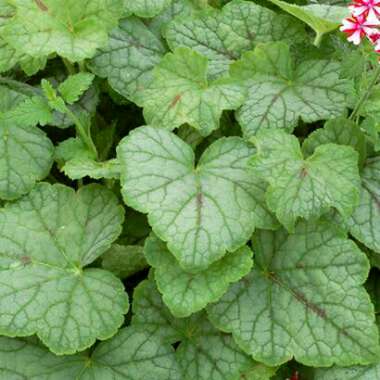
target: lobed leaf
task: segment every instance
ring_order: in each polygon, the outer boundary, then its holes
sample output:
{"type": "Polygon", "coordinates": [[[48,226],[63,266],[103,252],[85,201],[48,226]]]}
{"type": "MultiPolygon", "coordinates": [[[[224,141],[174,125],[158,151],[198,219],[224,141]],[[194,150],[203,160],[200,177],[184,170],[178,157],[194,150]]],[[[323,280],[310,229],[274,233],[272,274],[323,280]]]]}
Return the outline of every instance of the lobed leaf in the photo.
{"type": "Polygon", "coordinates": [[[252,50],[257,44],[271,41],[282,40],[294,43],[301,41],[307,38],[302,27],[287,16],[279,15],[268,9],[251,2],[242,0],[233,0],[224,6],[222,10],[208,9],[186,17],[178,17],[168,25],[165,33],[169,46],[173,49],[183,46],[188,47],[207,57],[209,61],[208,72],[209,77],[218,77],[228,72],[229,65],[239,59],[244,51],[252,50]]]}
{"type": "Polygon", "coordinates": [[[113,244],[109,250],[102,256],[102,267],[118,276],[120,278],[127,278],[143,270],[148,267],[148,264],[143,253],[143,247],[138,245],[127,245],[113,244]]]}
{"type": "Polygon", "coordinates": [[[36,333],[52,352],[59,354],[67,354],[82,350],[92,345],[97,338],[103,340],[113,336],[123,321],[123,315],[128,311],[128,297],[121,282],[109,272],[96,268],[83,269],[107,250],[120,233],[124,214],[114,195],[100,186],[92,185],[82,188],[76,193],[71,189],[62,185],[39,184],[26,196],[15,203],[9,204],[0,210],[0,307],[2,311],[0,318],[0,334],[11,336],[27,336],[36,333]]]}
{"type": "Polygon", "coordinates": [[[174,357],[174,350],[167,345],[163,345],[159,340],[140,329],[132,327],[122,329],[114,338],[99,344],[92,353],[69,356],[55,356],[36,342],[18,339],[0,338],[0,359],[2,363],[0,375],[9,379],[48,380],[64,380],[68,379],[85,380],[103,380],[107,379],[130,380],[144,380],[151,378],[158,380],[181,380],[180,371],[174,357]]]}
{"type": "Polygon", "coordinates": [[[136,287],[134,294],[133,310],[135,314],[132,320],[132,324],[159,336],[165,341],[171,343],[180,342],[176,350],[176,358],[182,370],[183,376],[180,380],[227,380],[236,379],[269,380],[275,370],[265,366],[261,368],[247,355],[240,350],[229,335],[223,333],[214,328],[208,321],[204,313],[199,313],[190,318],[182,319],[175,319],[165,307],[152,281],[145,280],[136,287]]]}
{"type": "Polygon", "coordinates": [[[91,61],[90,66],[91,70],[98,76],[107,78],[112,88],[125,97],[132,100],[149,85],[152,79],[152,70],[159,62],[165,52],[165,48],[161,41],[147,28],[143,22],[134,17],[130,17],[121,21],[118,27],[112,30],[107,47],[101,49],[91,61]]]}
{"type": "Polygon", "coordinates": [[[71,75],[63,82],[58,86],[58,90],[60,94],[66,103],[71,104],[77,102],[80,98],[90,87],[94,79],[94,75],[89,73],[82,72],[75,74],[71,75]]]}
{"type": "Polygon", "coordinates": [[[238,108],[243,102],[245,98],[245,92],[244,87],[228,78],[223,78],[218,81],[207,82],[207,58],[187,48],[178,48],[172,53],[168,53],[155,68],[153,80],[147,88],[139,95],[137,103],[143,105],[145,120],[151,125],[172,130],[186,123],[197,129],[204,137],[219,127],[219,121],[223,110],[233,110],[238,108]]]}
{"type": "Polygon", "coordinates": [[[293,231],[296,220],[300,217],[307,219],[319,217],[333,207],[346,219],[350,217],[359,202],[360,184],[358,165],[358,154],[352,147],[333,144],[326,144],[318,146],[310,158],[304,159],[297,138],[282,131],[268,129],[260,133],[253,140],[258,152],[251,160],[251,164],[255,173],[270,184],[266,192],[266,198],[268,206],[275,213],[279,220],[289,231],[293,231]]]}
{"type": "Polygon", "coordinates": [[[83,0],[79,2],[75,0],[67,0],[63,3],[59,0],[15,0],[11,2],[15,9],[15,14],[11,21],[4,26],[3,38],[17,51],[35,58],[44,57],[54,52],[73,62],[92,57],[97,49],[107,44],[107,34],[117,23],[123,12],[123,0],[83,0]]]}
{"type": "Polygon", "coordinates": [[[336,228],[327,223],[299,223],[294,234],[288,235],[282,230],[275,232],[259,231],[252,237],[256,256],[256,266],[251,273],[239,283],[233,285],[217,304],[210,306],[208,310],[212,322],[223,331],[231,332],[238,345],[257,360],[273,366],[284,363],[294,357],[298,362],[312,366],[329,366],[335,364],[342,366],[373,363],[379,356],[378,332],[375,322],[374,310],[368,295],[362,286],[368,275],[369,264],[365,255],[336,228]]]}
{"type": "Polygon", "coordinates": [[[358,206],[355,210],[352,216],[348,221],[348,224],[350,232],[354,237],[371,249],[380,254],[380,158],[376,157],[372,159],[368,159],[361,173],[361,189],[360,202],[358,206]]]}
{"type": "Polygon", "coordinates": [[[144,252],[148,262],[154,269],[154,276],[159,290],[163,296],[163,300],[170,310],[173,315],[180,318],[189,316],[194,313],[203,309],[210,303],[215,302],[226,292],[230,284],[239,280],[245,275],[249,273],[253,263],[251,258],[252,253],[247,246],[241,248],[209,266],[206,270],[196,274],[188,273],[181,269],[174,257],[167,248],[164,242],[160,241],[156,236],[152,235],[145,242],[144,252]]]}
{"type": "Polygon", "coordinates": [[[295,128],[300,118],[307,123],[342,116],[348,104],[348,96],[353,93],[351,81],[339,78],[340,65],[336,62],[325,60],[304,60],[296,64],[290,54],[289,46],[282,42],[259,45],[254,51],[243,54],[242,59],[231,66],[231,75],[235,80],[244,82],[248,90],[248,95],[242,106],[237,113],[238,120],[246,137],[253,137],[260,129],[273,128],[279,128],[291,131],[295,128]]]}
{"type": "MultiPolygon", "coordinates": [[[[29,123],[20,123],[21,120],[13,121],[12,117],[0,115],[0,199],[10,200],[14,200],[27,193],[32,189],[36,182],[43,179],[49,174],[53,161],[54,148],[52,143],[45,133],[33,126],[24,125],[29,123]]],[[[24,102],[21,106],[25,106],[24,102]]],[[[40,119],[38,114],[37,119],[40,119]]]]}
{"type": "Polygon", "coordinates": [[[118,145],[118,157],[121,167],[122,194],[126,203],[137,210],[148,214],[149,222],[157,236],[168,243],[168,247],[184,270],[195,272],[204,270],[211,264],[225,255],[226,251],[234,251],[244,245],[251,235],[255,226],[272,228],[277,224],[264,206],[264,184],[251,175],[247,167],[248,160],[255,150],[239,137],[222,138],[213,143],[203,154],[195,168],[194,153],[191,148],[173,133],[157,128],[147,126],[135,129],[118,145]]]}

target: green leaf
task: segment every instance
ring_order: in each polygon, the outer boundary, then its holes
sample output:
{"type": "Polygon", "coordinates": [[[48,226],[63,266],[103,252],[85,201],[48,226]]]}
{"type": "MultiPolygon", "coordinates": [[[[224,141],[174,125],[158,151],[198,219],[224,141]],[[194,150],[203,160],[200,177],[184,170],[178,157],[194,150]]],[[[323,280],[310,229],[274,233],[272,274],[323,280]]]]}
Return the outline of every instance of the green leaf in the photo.
{"type": "Polygon", "coordinates": [[[208,74],[212,77],[220,76],[228,72],[229,65],[239,58],[244,51],[251,50],[259,43],[281,40],[288,41],[292,43],[303,41],[307,38],[302,25],[297,23],[288,16],[279,15],[268,9],[247,1],[239,0],[233,0],[220,10],[209,9],[190,16],[176,18],[167,28],[165,35],[171,48],[174,49],[181,46],[186,46],[207,57],[209,61],[208,74]]]}
{"type": "Polygon", "coordinates": [[[179,16],[183,17],[185,16],[189,16],[195,12],[198,8],[195,3],[191,0],[172,0],[171,5],[158,15],[152,19],[148,21],[149,29],[158,37],[165,37],[165,32],[169,25],[172,20],[179,16]]]}
{"type": "MultiPolygon", "coordinates": [[[[27,99],[28,95],[24,94],[21,92],[10,88],[6,86],[0,85],[0,113],[4,113],[10,110],[27,99]]],[[[35,94],[33,94],[29,96],[33,96],[35,94]]]]}
{"type": "Polygon", "coordinates": [[[53,161],[54,148],[52,143],[45,133],[37,128],[16,123],[12,120],[0,115],[0,199],[11,200],[16,199],[30,191],[37,181],[44,179],[49,174],[53,161]]]}
{"type": "Polygon", "coordinates": [[[55,356],[37,343],[26,340],[0,337],[0,360],[2,364],[0,371],[0,376],[9,380],[20,380],[24,379],[33,380],[49,379],[60,380],[74,379],[79,380],[103,380],[107,379],[128,380],[145,380],[149,379],[160,380],[181,380],[180,371],[176,362],[173,349],[168,345],[163,345],[160,340],[136,327],[128,327],[123,329],[113,338],[96,346],[90,355],[55,356]]]}
{"type": "Polygon", "coordinates": [[[43,70],[46,66],[47,62],[47,58],[46,56],[42,57],[38,57],[36,58],[27,56],[23,56],[20,60],[20,65],[23,71],[29,76],[35,75],[38,71],[43,70]]]}
{"type": "Polygon", "coordinates": [[[80,138],[76,137],[74,138],[70,138],[59,143],[55,151],[55,159],[62,167],[66,161],[77,159],[93,159],[93,153],[87,149],[83,142],[80,138]]]}
{"type": "Polygon", "coordinates": [[[256,265],[250,275],[246,277],[239,283],[233,285],[217,304],[209,307],[209,315],[214,324],[224,331],[231,332],[239,346],[256,359],[268,365],[278,365],[287,361],[294,357],[298,362],[312,366],[367,364],[377,359],[379,354],[378,332],[375,322],[374,310],[368,295],[362,286],[368,275],[369,264],[365,255],[335,227],[321,221],[317,224],[311,223],[299,223],[294,234],[288,236],[284,230],[273,232],[259,230],[253,237],[256,265]]]}
{"type": "Polygon", "coordinates": [[[81,72],[70,76],[63,82],[58,86],[58,90],[66,103],[71,104],[77,102],[82,95],[88,90],[92,83],[94,79],[94,75],[89,73],[81,72]]]}
{"type": "Polygon", "coordinates": [[[345,368],[337,367],[335,366],[331,368],[322,369],[315,369],[313,376],[310,380],[372,380],[380,378],[380,363],[370,366],[358,366],[345,368]]]}
{"type": "Polygon", "coordinates": [[[240,379],[269,380],[270,376],[259,367],[255,373],[251,372],[257,364],[247,355],[242,352],[234,342],[230,335],[225,334],[212,327],[206,318],[204,313],[199,313],[190,318],[183,319],[177,319],[172,316],[163,303],[152,280],[140,283],[135,289],[133,306],[134,316],[132,322],[133,326],[137,326],[151,333],[158,334],[165,342],[176,343],[180,342],[176,350],[176,356],[183,373],[181,380],[223,380],[240,379]],[[252,377],[256,373],[266,375],[259,378],[252,377]],[[251,371],[250,377],[242,377],[251,371]]]}
{"type": "Polygon", "coordinates": [[[50,81],[42,78],[41,83],[41,87],[44,95],[47,100],[50,107],[54,110],[63,114],[65,114],[67,110],[67,108],[64,101],[61,97],[58,96],[56,89],[55,89],[50,81]]]}
{"type": "MultiPolygon", "coordinates": [[[[44,97],[51,101],[53,106],[63,110],[64,103],[62,99],[58,100],[56,91],[52,84],[48,80],[44,79],[41,82],[42,88],[32,86],[26,83],[19,82],[8,78],[0,78],[0,112],[8,111],[26,99],[37,96],[44,97]]],[[[99,98],[97,89],[93,85],[80,99],[76,104],[68,106],[67,108],[77,115],[84,113],[91,115],[95,113],[99,98]]],[[[50,124],[62,128],[66,128],[73,125],[73,121],[68,118],[65,114],[58,112],[53,112],[53,120],[50,124]]]]}
{"type": "Polygon", "coordinates": [[[284,1],[278,0],[268,0],[290,14],[301,20],[311,27],[316,32],[315,45],[319,45],[324,34],[328,33],[337,29],[341,24],[341,22],[344,18],[349,16],[350,12],[347,6],[343,7],[325,4],[314,4],[303,6],[299,6],[295,4],[290,4],[284,1]]]}
{"type": "Polygon", "coordinates": [[[248,160],[255,150],[239,137],[222,138],[213,143],[203,154],[195,168],[194,154],[191,148],[174,134],[165,130],[152,127],[141,127],[134,130],[118,146],[118,157],[121,167],[121,176],[122,192],[126,203],[140,212],[148,213],[149,222],[157,236],[168,243],[168,247],[177,259],[183,269],[194,272],[204,270],[213,262],[223,257],[227,250],[232,252],[244,245],[251,235],[255,226],[270,228],[276,226],[275,222],[264,206],[264,184],[253,177],[247,167],[248,160]]]}
{"type": "Polygon", "coordinates": [[[36,339],[19,339],[4,337],[0,337],[0,360],[1,362],[0,377],[4,379],[15,380],[22,380],[26,379],[30,380],[45,379],[63,380],[68,379],[76,379],[81,370],[85,368],[86,360],[86,355],[56,356],[50,352],[36,339]]]}
{"type": "Polygon", "coordinates": [[[18,62],[23,55],[19,53],[3,39],[3,32],[4,28],[14,15],[15,9],[5,0],[0,0],[0,73],[5,72],[13,68],[18,62]]]}
{"type": "Polygon", "coordinates": [[[141,17],[151,18],[157,15],[163,11],[171,4],[172,0],[125,0],[125,7],[127,12],[133,13],[138,16],[141,17]]]}
{"type": "Polygon", "coordinates": [[[152,70],[159,62],[166,49],[158,38],[148,29],[144,23],[136,18],[132,17],[121,21],[119,26],[111,32],[108,46],[100,50],[90,63],[90,67],[93,72],[100,77],[107,78],[112,88],[126,98],[133,100],[138,93],[145,89],[150,83],[152,79],[152,70]]]}
{"type": "Polygon", "coordinates": [[[244,87],[228,78],[224,78],[216,81],[207,82],[207,71],[208,63],[207,58],[187,48],[178,48],[172,53],[168,53],[154,69],[154,78],[148,87],[139,96],[138,103],[144,107],[144,116],[148,124],[167,129],[172,130],[186,123],[199,130],[202,135],[206,136],[219,127],[219,120],[223,111],[237,109],[245,99],[244,87]]]}
{"type": "Polygon", "coordinates": [[[138,245],[127,245],[113,244],[109,250],[102,256],[102,267],[107,270],[113,273],[120,278],[127,278],[145,269],[148,265],[146,260],[143,254],[143,247],[138,245]]]}
{"type": "Polygon", "coordinates": [[[360,179],[358,167],[358,154],[352,147],[333,144],[325,144],[317,147],[312,156],[304,160],[297,137],[278,130],[272,130],[268,129],[259,133],[256,138],[252,139],[257,149],[257,154],[251,159],[251,164],[255,173],[269,183],[266,195],[268,207],[275,212],[278,219],[288,230],[293,231],[296,220],[300,217],[306,219],[319,217],[333,206],[346,219],[350,216],[359,202],[360,188],[360,179]]]}
{"type": "Polygon", "coordinates": [[[38,96],[32,96],[34,97],[27,98],[9,111],[5,113],[5,118],[11,122],[24,126],[35,126],[39,124],[43,126],[48,124],[53,121],[53,115],[50,108],[47,103],[42,97],[38,96]]]}
{"type": "Polygon", "coordinates": [[[2,38],[19,52],[38,58],[54,53],[66,58],[73,62],[92,57],[97,49],[107,44],[108,32],[116,25],[123,12],[123,0],[86,0],[84,4],[74,0],[67,0],[63,3],[59,0],[13,0],[12,4],[15,8],[15,16],[5,25],[2,38]]]}
{"type": "Polygon", "coordinates": [[[0,73],[12,69],[16,64],[20,64],[23,71],[30,76],[36,74],[40,70],[44,68],[46,64],[47,58],[46,56],[40,57],[35,59],[17,50],[6,41],[3,37],[5,26],[10,22],[12,22],[12,18],[15,13],[15,8],[9,4],[7,0],[0,0],[0,73]]]}
{"type": "Polygon", "coordinates": [[[336,144],[350,146],[359,153],[359,161],[362,166],[366,158],[367,150],[365,136],[358,125],[352,121],[345,118],[338,118],[336,119],[332,119],[326,122],[323,128],[318,129],[310,134],[303,142],[302,149],[304,155],[311,156],[317,148],[318,146],[331,143],[336,144]]]}
{"type": "Polygon", "coordinates": [[[360,201],[352,216],[348,221],[350,232],[354,237],[371,249],[380,254],[380,157],[376,157],[368,160],[361,174],[362,181],[360,201]]]}
{"type": "Polygon", "coordinates": [[[123,315],[128,311],[128,298],[122,283],[112,273],[96,268],[83,269],[107,250],[120,233],[123,219],[123,211],[113,194],[100,186],[92,185],[82,188],[76,193],[70,188],[60,185],[39,184],[26,196],[17,202],[9,204],[0,210],[0,307],[2,311],[0,318],[0,333],[9,336],[26,336],[36,333],[52,352],[60,354],[68,354],[85,349],[93,344],[96,339],[107,339],[114,335],[124,320],[123,315]]]}
{"type": "Polygon", "coordinates": [[[300,117],[305,123],[342,116],[345,112],[349,94],[353,91],[351,81],[339,78],[340,67],[338,63],[325,60],[305,60],[295,65],[287,45],[281,42],[259,45],[254,51],[243,54],[242,59],[231,66],[231,76],[237,80],[244,81],[248,89],[248,95],[243,105],[236,114],[245,136],[250,137],[256,134],[258,130],[265,128],[282,128],[292,132],[300,117]]]}
{"type": "Polygon", "coordinates": [[[372,145],[376,153],[380,151],[380,125],[376,120],[374,117],[366,117],[360,125],[361,130],[364,132],[368,140],[372,145]]]}
{"type": "MultiPolygon", "coordinates": [[[[0,73],[6,72],[7,71],[13,68],[19,61],[21,57],[21,55],[16,52],[9,44],[0,37],[0,73]]],[[[0,17],[2,17],[1,13],[0,17]]]]}
{"type": "Polygon", "coordinates": [[[171,346],[164,344],[160,340],[146,332],[145,330],[137,327],[128,327],[123,329],[112,339],[97,346],[82,374],[79,375],[79,380],[103,380],[107,379],[124,380],[182,380],[181,371],[176,361],[174,350],[171,346]]]}
{"type": "Polygon", "coordinates": [[[118,160],[114,159],[102,162],[96,161],[90,158],[83,157],[81,158],[75,158],[71,160],[67,161],[61,169],[70,179],[75,180],[81,179],[87,176],[94,179],[118,179],[120,175],[120,166],[118,160]]]}
{"type": "Polygon", "coordinates": [[[187,317],[196,312],[201,310],[208,304],[217,301],[227,290],[230,284],[239,280],[249,272],[252,266],[252,252],[246,245],[234,252],[227,255],[219,261],[214,263],[204,271],[196,274],[188,273],[181,269],[174,257],[167,248],[165,243],[159,240],[156,236],[152,235],[145,242],[144,252],[148,262],[154,269],[154,276],[159,290],[163,296],[163,300],[170,310],[173,315],[177,317],[187,317]]]}

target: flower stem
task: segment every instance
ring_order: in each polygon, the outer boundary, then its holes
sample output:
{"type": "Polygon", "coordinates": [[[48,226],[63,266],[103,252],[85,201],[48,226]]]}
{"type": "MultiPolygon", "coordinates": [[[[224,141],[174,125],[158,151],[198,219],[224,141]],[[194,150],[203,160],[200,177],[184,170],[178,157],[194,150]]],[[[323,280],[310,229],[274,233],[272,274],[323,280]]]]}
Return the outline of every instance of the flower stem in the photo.
{"type": "Polygon", "coordinates": [[[378,81],[380,77],[380,64],[379,64],[369,85],[367,89],[363,94],[357,103],[354,109],[349,118],[351,120],[355,118],[358,114],[360,110],[363,105],[368,99],[371,94],[373,88],[376,84],[378,81]]]}

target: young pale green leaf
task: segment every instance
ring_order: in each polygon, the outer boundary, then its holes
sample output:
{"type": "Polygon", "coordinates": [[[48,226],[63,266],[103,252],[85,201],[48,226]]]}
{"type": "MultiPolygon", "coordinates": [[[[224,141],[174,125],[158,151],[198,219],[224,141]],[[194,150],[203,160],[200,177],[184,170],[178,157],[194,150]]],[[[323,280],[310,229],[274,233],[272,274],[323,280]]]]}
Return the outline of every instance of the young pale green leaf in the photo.
{"type": "Polygon", "coordinates": [[[91,354],[85,354],[66,356],[55,356],[35,341],[0,337],[0,360],[2,364],[0,371],[0,376],[5,379],[19,380],[23,379],[34,380],[65,380],[69,379],[84,380],[103,380],[107,379],[124,380],[145,380],[149,379],[160,380],[181,380],[180,370],[176,362],[174,351],[169,345],[163,345],[160,340],[137,327],[128,327],[121,330],[115,337],[98,345],[91,354]]]}
{"type": "Polygon", "coordinates": [[[194,272],[204,270],[213,262],[224,256],[227,250],[234,251],[246,243],[255,227],[272,228],[276,223],[265,207],[264,195],[265,185],[252,176],[247,166],[250,156],[254,153],[254,149],[242,139],[238,137],[222,138],[213,143],[203,154],[195,168],[194,153],[190,146],[185,143],[173,133],[162,129],[151,127],[141,127],[132,131],[118,146],[118,157],[121,167],[122,194],[126,203],[140,212],[148,213],[150,223],[157,236],[168,243],[168,247],[185,270],[194,272]]]}
{"type": "Polygon", "coordinates": [[[251,274],[239,283],[233,285],[217,304],[209,307],[209,315],[216,326],[224,331],[231,332],[239,346],[256,359],[268,365],[277,365],[287,361],[294,357],[298,362],[313,366],[329,366],[335,363],[342,366],[357,364],[367,364],[376,360],[380,354],[378,336],[373,307],[365,290],[362,286],[368,275],[369,263],[365,255],[334,226],[321,221],[317,223],[299,223],[294,234],[288,236],[283,229],[277,232],[259,231],[253,237],[256,265],[251,274]]]}
{"type": "Polygon", "coordinates": [[[97,338],[103,340],[113,336],[123,321],[123,315],[128,311],[128,298],[122,283],[112,274],[104,270],[95,268],[83,269],[107,250],[120,233],[123,219],[123,211],[116,198],[111,192],[100,186],[92,185],[82,188],[76,193],[70,188],[60,185],[43,184],[37,184],[28,195],[16,202],[6,205],[0,212],[0,307],[2,311],[0,318],[0,332],[4,335],[15,336],[38,335],[51,351],[60,354],[67,354],[82,350],[92,345],[97,338]]]}
{"type": "Polygon", "coordinates": [[[11,200],[16,199],[31,190],[37,181],[44,179],[49,173],[53,162],[54,146],[46,134],[36,127],[15,123],[11,118],[9,119],[5,116],[0,116],[0,199],[11,200]]]}
{"type": "Polygon", "coordinates": [[[124,0],[125,8],[127,12],[132,13],[140,17],[150,18],[155,16],[159,14],[171,5],[172,0],[124,0]]]}
{"type": "Polygon", "coordinates": [[[152,70],[159,62],[166,50],[162,43],[147,27],[144,23],[136,18],[132,17],[121,21],[118,27],[111,32],[109,42],[107,46],[99,51],[95,57],[91,60],[90,65],[91,70],[97,75],[108,79],[109,83],[113,89],[125,97],[132,100],[134,99],[137,93],[145,89],[150,83],[152,79],[152,70]]]}
{"type": "Polygon", "coordinates": [[[348,95],[353,92],[351,81],[339,78],[340,67],[338,63],[325,60],[308,60],[295,64],[290,54],[289,48],[285,43],[278,42],[259,45],[254,51],[243,54],[242,59],[231,66],[231,76],[237,80],[245,82],[248,89],[248,95],[243,105],[236,114],[245,136],[250,137],[256,134],[258,130],[265,128],[281,128],[291,131],[297,124],[299,118],[308,123],[341,116],[344,114],[348,100],[348,95]]]}
{"type": "Polygon", "coordinates": [[[138,245],[127,245],[113,244],[109,250],[102,256],[102,267],[107,270],[108,270],[116,275],[120,278],[127,278],[143,270],[148,267],[148,264],[143,253],[143,247],[138,245]]]}
{"type": "Polygon", "coordinates": [[[61,142],[56,146],[55,153],[55,160],[60,164],[58,165],[63,166],[65,162],[76,159],[94,159],[93,153],[89,151],[80,138],[76,137],[74,138],[70,138],[61,142]]]}
{"type": "Polygon", "coordinates": [[[52,122],[53,120],[53,115],[51,110],[46,100],[39,96],[32,96],[34,97],[27,98],[21,102],[9,111],[4,114],[4,117],[9,121],[26,127],[29,126],[35,126],[39,124],[43,126],[52,122]]]}
{"type": "Polygon", "coordinates": [[[63,99],[59,96],[58,95],[56,89],[55,89],[50,81],[46,79],[42,79],[41,83],[41,87],[44,95],[48,103],[52,110],[65,114],[67,110],[67,108],[63,99]]]}
{"type": "Polygon", "coordinates": [[[81,72],[76,74],[71,75],[63,82],[58,86],[58,90],[60,94],[66,103],[71,104],[77,102],[82,95],[88,90],[92,83],[94,79],[94,75],[89,73],[81,72]]]}
{"type": "Polygon", "coordinates": [[[84,0],[79,2],[75,0],[37,0],[13,0],[12,4],[15,8],[15,16],[3,28],[3,39],[20,52],[36,58],[43,57],[53,53],[57,53],[73,62],[92,57],[97,49],[107,44],[108,33],[117,23],[123,12],[123,0],[84,0]]]}
{"type": "Polygon", "coordinates": [[[240,0],[233,0],[220,10],[209,9],[190,16],[176,18],[167,28],[165,35],[171,48],[174,49],[181,46],[186,46],[209,58],[208,76],[216,77],[227,73],[230,64],[241,57],[242,52],[253,49],[259,43],[281,40],[285,40],[294,43],[307,39],[307,35],[304,32],[302,24],[298,24],[288,16],[278,15],[272,11],[248,1],[240,0]]]}
{"type": "Polygon", "coordinates": [[[20,59],[20,66],[25,73],[29,76],[35,75],[38,71],[43,70],[46,66],[48,57],[45,56],[41,57],[32,57],[25,55],[20,59]]]}
{"type": "Polygon", "coordinates": [[[187,317],[196,312],[201,310],[208,304],[217,301],[227,290],[230,284],[239,280],[244,276],[249,273],[252,266],[252,251],[246,246],[243,247],[232,253],[228,254],[219,261],[212,264],[205,271],[195,274],[185,272],[179,265],[174,257],[167,248],[165,243],[160,240],[153,234],[145,242],[144,253],[148,262],[154,269],[154,276],[159,290],[163,296],[163,300],[170,310],[173,315],[177,317],[187,317]]]}
{"type": "Polygon", "coordinates": [[[328,33],[337,29],[341,24],[342,20],[350,15],[350,12],[347,6],[337,6],[325,4],[312,4],[304,6],[300,6],[295,4],[290,4],[284,1],[278,0],[268,0],[290,14],[301,20],[311,27],[316,32],[315,45],[319,45],[324,34],[328,33]]]}
{"type": "Polygon", "coordinates": [[[300,217],[305,219],[316,218],[326,212],[333,206],[346,219],[350,216],[359,202],[360,190],[360,179],[358,167],[358,154],[352,147],[333,144],[325,144],[316,148],[312,156],[304,160],[297,138],[280,130],[262,130],[253,140],[258,152],[251,160],[251,164],[255,173],[269,183],[266,195],[268,207],[275,212],[279,220],[289,231],[293,231],[296,220],[300,217]]]}
{"type": "MultiPolygon", "coordinates": [[[[10,110],[29,98],[38,96],[47,98],[51,102],[50,106],[55,109],[56,107],[64,112],[64,103],[62,99],[58,100],[56,91],[52,84],[48,80],[44,79],[41,82],[42,88],[32,86],[26,83],[16,81],[9,78],[0,78],[0,112],[5,112],[10,110]]],[[[98,92],[95,86],[91,86],[89,90],[85,92],[78,102],[67,107],[75,114],[86,113],[92,115],[95,111],[99,100],[98,92]]],[[[53,112],[53,120],[50,124],[62,128],[70,127],[73,123],[66,114],[58,112],[53,112]]]]}
{"type": "Polygon", "coordinates": [[[135,289],[133,305],[134,314],[132,324],[152,333],[159,335],[164,341],[172,343],[180,343],[176,351],[176,356],[183,373],[181,380],[236,380],[240,379],[255,380],[269,380],[274,370],[262,365],[255,368],[256,364],[249,356],[242,352],[234,342],[230,335],[225,334],[212,327],[204,313],[199,313],[190,318],[175,319],[165,306],[152,280],[142,281],[135,289]]]}
{"type": "Polygon", "coordinates": [[[350,146],[358,152],[360,157],[360,164],[363,164],[366,157],[367,149],[366,144],[367,144],[365,136],[358,125],[352,121],[345,118],[338,118],[336,119],[332,119],[326,122],[324,128],[318,129],[310,134],[302,144],[302,151],[307,156],[311,156],[318,146],[331,143],[350,146]]]}
{"type": "Polygon", "coordinates": [[[238,108],[243,102],[245,98],[245,88],[237,82],[227,78],[209,82],[207,78],[208,62],[207,58],[188,48],[178,48],[172,53],[168,53],[155,68],[153,73],[154,77],[148,88],[139,94],[138,101],[144,108],[144,116],[148,124],[170,130],[177,128],[186,123],[197,129],[202,135],[206,136],[219,127],[219,121],[223,110],[233,110],[238,108]]]}
{"type": "Polygon", "coordinates": [[[360,202],[358,206],[355,210],[352,216],[348,221],[350,232],[354,237],[371,249],[380,254],[380,157],[376,157],[367,161],[361,175],[361,189],[360,202]]]}
{"type": "Polygon", "coordinates": [[[75,180],[81,179],[87,176],[94,179],[118,179],[120,176],[120,165],[117,159],[113,159],[102,162],[86,157],[79,158],[74,158],[66,162],[61,169],[70,179],[75,180]]]}
{"type": "MultiPolygon", "coordinates": [[[[81,97],[78,102],[72,105],[68,105],[67,108],[76,115],[87,115],[88,118],[91,118],[96,112],[97,107],[99,102],[99,92],[96,86],[91,86],[81,97]]],[[[67,114],[63,113],[55,112],[54,117],[53,125],[64,129],[74,125],[73,121],[67,114]]]]}

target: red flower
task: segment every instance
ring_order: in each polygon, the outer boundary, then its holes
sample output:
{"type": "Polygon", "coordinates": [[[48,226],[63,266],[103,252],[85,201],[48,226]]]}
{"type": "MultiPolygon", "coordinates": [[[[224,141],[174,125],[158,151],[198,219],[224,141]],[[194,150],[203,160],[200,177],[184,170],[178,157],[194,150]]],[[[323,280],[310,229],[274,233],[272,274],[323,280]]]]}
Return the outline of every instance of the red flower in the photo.
{"type": "Polygon", "coordinates": [[[354,0],[353,4],[349,6],[353,16],[357,17],[362,15],[366,15],[366,18],[369,23],[373,25],[379,25],[380,23],[379,19],[380,13],[380,0],[354,0]]]}
{"type": "Polygon", "coordinates": [[[340,28],[340,30],[348,35],[348,41],[352,42],[356,45],[359,45],[363,37],[371,35],[376,31],[374,28],[377,25],[371,24],[367,19],[365,14],[357,16],[353,16],[349,18],[344,19],[340,28]]]}
{"type": "Polygon", "coordinates": [[[380,53],[380,31],[375,31],[375,32],[369,35],[368,36],[369,39],[375,47],[375,52],[380,53]]]}

